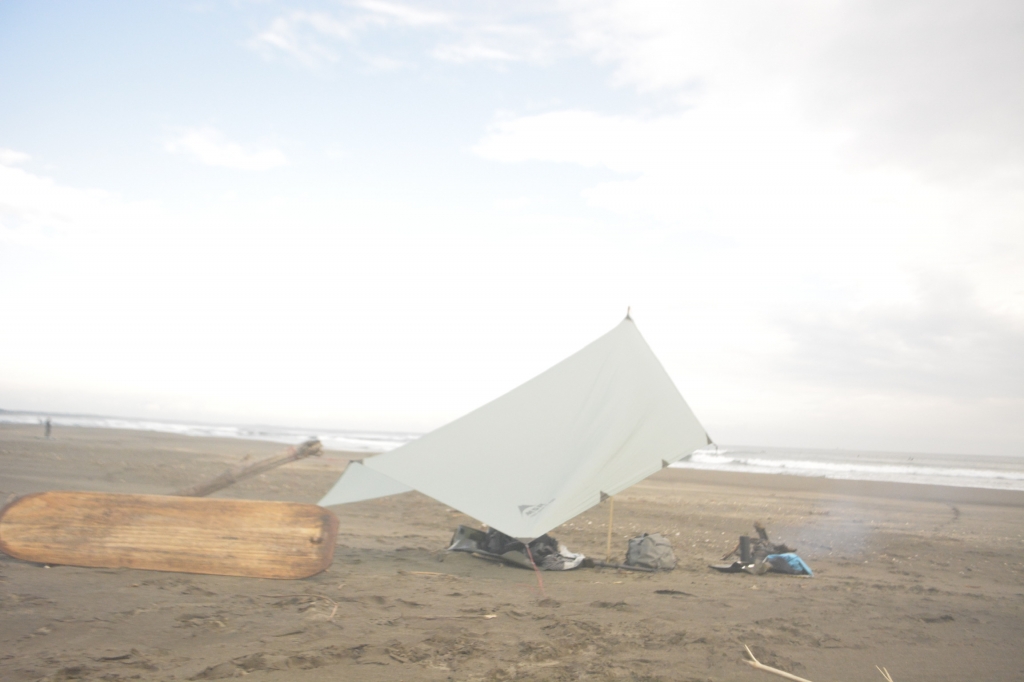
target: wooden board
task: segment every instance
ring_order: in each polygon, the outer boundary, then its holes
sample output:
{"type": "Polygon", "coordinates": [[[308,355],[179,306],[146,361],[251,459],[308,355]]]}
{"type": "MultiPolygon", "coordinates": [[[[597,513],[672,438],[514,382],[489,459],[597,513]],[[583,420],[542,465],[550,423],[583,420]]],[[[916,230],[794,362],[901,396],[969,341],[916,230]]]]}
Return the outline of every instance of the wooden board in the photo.
{"type": "Polygon", "coordinates": [[[115,568],[131,568],[192,573],[290,579],[309,577],[326,569],[332,562],[339,520],[332,513],[316,505],[277,502],[57,491],[25,495],[0,511],[0,550],[15,558],[49,564],[115,568]]]}

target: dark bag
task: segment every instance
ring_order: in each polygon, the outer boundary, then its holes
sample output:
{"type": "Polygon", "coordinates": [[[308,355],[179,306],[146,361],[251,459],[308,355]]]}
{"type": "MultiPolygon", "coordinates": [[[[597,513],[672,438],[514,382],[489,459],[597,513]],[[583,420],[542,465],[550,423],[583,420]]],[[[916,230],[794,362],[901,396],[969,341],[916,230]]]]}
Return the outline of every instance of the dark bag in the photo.
{"type": "Polygon", "coordinates": [[[660,534],[649,534],[645,534],[629,540],[625,565],[636,566],[661,570],[673,570],[677,564],[670,542],[660,534]]]}

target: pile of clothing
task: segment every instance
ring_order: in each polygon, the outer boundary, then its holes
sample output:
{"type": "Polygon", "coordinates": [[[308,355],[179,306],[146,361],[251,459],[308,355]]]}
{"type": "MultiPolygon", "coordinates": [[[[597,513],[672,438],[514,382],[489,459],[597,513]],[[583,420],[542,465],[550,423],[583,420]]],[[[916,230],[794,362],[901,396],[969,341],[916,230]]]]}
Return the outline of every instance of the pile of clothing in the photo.
{"type": "Polygon", "coordinates": [[[738,554],[739,560],[727,565],[709,565],[713,570],[729,573],[743,572],[760,575],[770,571],[784,574],[813,576],[813,572],[807,564],[796,554],[796,550],[782,543],[777,544],[770,542],[766,528],[759,522],[755,522],[754,527],[758,537],[740,536],[739,542],[734,549],[721,558],[724,560],[738,554]]]}
{"type": "Polygon", "coordinates": [[[526,568],[536,568],[542,570],[569,570],[579,567],[585,560],[585,555],[571,552],[561,543],[546,534],[526,544],[493,528],[484,531],[460,525],[453,536],[449,551],[462,551],[526,568]]]}

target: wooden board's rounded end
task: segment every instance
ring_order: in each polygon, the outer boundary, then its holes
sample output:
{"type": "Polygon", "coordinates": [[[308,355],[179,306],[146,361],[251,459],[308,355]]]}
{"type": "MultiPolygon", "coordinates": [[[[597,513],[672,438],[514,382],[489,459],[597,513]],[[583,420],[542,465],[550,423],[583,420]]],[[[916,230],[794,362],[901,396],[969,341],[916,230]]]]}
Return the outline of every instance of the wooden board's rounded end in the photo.
{"type": "Polygon", "coordinates": [[[8,512],[14,510],[19,506],[29,501],[34,498],[45,496],[47,492],[37,492],[18,496],[6,503],[0,510],[0,551],[14,558],[31,561],[31,559],[19,555],[16,548],[12,546],[5,540],[4,533],[4,519],[8,512]]]}

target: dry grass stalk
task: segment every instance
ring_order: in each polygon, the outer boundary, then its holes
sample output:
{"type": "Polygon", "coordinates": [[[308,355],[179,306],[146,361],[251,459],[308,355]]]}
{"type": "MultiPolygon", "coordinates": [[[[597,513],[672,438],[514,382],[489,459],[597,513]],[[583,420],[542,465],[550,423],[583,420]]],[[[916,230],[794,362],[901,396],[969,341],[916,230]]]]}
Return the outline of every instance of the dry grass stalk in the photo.
{"type": "Polygon", "coordinates": [[[751,660],[745,660],[744,662],[753,667],[785,678],[797,682],[810,682],[809,680],[761,663],[756,658],[748,646],[744,646],[751,660]]]}
{"type": "Polygon", "coordinates": [[[333,623],[336,614],[340,605],[339,603],[327,596],[316,594],[310,594],[287,594],[275,595],[267,594],[262,596],[269,598],[298,598],[319,599],[324,600],[333,605],[328,621],[333,623]]]}

